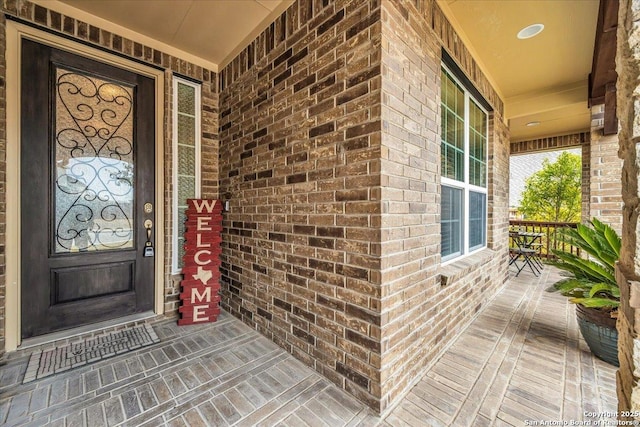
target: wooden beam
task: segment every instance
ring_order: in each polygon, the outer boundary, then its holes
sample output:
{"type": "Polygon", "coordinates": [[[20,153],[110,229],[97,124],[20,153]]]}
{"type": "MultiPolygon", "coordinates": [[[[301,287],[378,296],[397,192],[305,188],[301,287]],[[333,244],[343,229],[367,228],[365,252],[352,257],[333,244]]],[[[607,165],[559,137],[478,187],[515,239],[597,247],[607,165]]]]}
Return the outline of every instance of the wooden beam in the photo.
{"type": "Polygon", "coordinates": [[[603,131],[604,135],[608,135],[617,134],[618,130],[617,110],[616,93],[616,87],[615,83],[609,83],[606,87],[605,98],[604,121],[604,129],[603,131]]]}
{"type": "Polygon", "coordinates": [[[607,87],[608,83],[615,83],[617,76],[615,69],[616,41],[616,33],[618,22],[618,16],[619,0],[600,0],[598,19],[597,23],[592,66],[591,72],[589,76],[589,106],[598,105],[597,101],[606,95],[607,87]]]}

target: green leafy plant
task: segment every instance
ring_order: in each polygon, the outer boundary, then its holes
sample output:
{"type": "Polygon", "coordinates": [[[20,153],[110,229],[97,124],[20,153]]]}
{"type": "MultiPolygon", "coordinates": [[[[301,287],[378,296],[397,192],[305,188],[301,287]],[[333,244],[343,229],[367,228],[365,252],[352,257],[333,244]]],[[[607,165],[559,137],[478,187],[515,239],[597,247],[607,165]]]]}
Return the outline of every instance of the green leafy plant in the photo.
{"type": "Polygon", "coordinates": [[[597,308],[607,311],[614,311],[619,306],[620,296],[620,291],[615,278],[615,262],[619,259],[621,240],[613,228],[594,218],[590,223],[591,227],[580,223],[575,229],[569,228],[563,230],[561,237],[565,242],[587,253],[590,257],[584,258],[566,251],[552,250],[558,260],[550,263],[569,273],[571,277],[561,280],[553,285],[553,289],[569,297],[571,302],[592,308],[597,308]]]}
{"type": "Polygon", "coordinates": [[[581,156],[564,151],[553,163],[545,158],[541,169],[526,179],[525,188],[521,196],[519,210],[528,220],[562,222],[572,222],[580,220],[581,208],[581,189],[582,169],[581,156]]]}

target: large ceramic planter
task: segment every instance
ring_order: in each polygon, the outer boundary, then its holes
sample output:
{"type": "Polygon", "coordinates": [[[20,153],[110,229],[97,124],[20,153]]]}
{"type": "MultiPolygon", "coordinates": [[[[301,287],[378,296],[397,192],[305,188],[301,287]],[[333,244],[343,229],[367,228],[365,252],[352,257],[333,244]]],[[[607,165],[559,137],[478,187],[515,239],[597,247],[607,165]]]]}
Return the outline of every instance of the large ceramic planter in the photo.
{"type": "Polygon", "coordinates": [[[616,319],[610,317],[610,314],[597,309],[587,308],[579,304],[576,307],[577,320],[582,335],[591,351],[595,356],[604,361],[613,365],[619,366],[617,342],[618,340],[618,333],[616,327],[616,319]]]}

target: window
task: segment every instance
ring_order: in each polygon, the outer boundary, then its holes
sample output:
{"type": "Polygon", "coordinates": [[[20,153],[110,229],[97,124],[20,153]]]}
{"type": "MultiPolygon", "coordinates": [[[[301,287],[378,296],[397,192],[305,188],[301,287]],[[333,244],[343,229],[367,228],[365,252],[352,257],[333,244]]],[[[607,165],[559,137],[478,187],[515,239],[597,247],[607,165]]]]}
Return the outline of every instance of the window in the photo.
{"type": "Polygon", "coordinates": [[[188,198],[200,198],[200,97],[201,85],[174,76],[173,83],[173,139],[172,143],[173,151],[173,234],[172,271],[175,275],[181,271],[184,252],[184,224],[188,198]]]}
{"type": "Polygon", "coordinates": [[[487,158],[488,114],[473,97],[458,81],[448,69],[443,66],[441,84],[441,254],[444,262],[472,252],[486,246],[487,225],[487,158]]]}

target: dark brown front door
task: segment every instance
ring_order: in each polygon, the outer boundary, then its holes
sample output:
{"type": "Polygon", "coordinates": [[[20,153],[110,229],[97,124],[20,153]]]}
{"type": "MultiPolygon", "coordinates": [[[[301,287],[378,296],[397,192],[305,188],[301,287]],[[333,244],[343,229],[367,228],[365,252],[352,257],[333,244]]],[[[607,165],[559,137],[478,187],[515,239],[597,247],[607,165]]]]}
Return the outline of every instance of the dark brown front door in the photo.
{"type": "MultiPolygon", "coordinates": [[[[24,39],[21,54],[21,319],[22,338],[26,338],[154,309],[154,256],[144,256],[147,234],[144,224],[146,220],[153,220],[155,115],[154,80],[138,74],[24,39]]],[[[151,227],[150,242],[155,238],[151,227]]]]}

